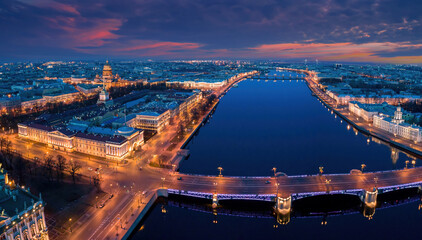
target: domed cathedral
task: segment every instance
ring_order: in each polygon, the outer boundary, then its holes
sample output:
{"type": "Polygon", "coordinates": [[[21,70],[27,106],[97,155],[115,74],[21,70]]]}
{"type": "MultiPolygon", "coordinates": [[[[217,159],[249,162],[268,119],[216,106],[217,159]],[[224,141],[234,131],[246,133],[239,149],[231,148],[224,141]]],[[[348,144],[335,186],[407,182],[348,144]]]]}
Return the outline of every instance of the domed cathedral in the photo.
{"type": "Polygon", "coordinates": [[[97,75],[95,78],[95,81],[105,83],[107,89],[108,88],[118,86],[120,86],[122,81],[118,74],[114,75],[113,74],[112,68],[108,61],[108,59],[103,67],[102,76],[97,75]]]}
{"type": "Polygon", "coordinates": [[[104,65],[102,74],[103,78],[113,78],[112,69],[108,61],[109,60],[107,60],[105,65],[104,65]]]}

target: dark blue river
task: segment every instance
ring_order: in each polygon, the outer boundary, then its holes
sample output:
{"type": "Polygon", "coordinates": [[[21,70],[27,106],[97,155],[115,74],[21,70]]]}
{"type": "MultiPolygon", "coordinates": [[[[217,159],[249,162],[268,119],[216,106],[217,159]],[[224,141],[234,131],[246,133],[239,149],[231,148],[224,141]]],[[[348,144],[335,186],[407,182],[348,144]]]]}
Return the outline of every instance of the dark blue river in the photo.
{"type": "MultiPolygon", "coordinates": [[[[312,95],[305,82],[299,81],[256,81],[247,80],[240,83],[239,87],[231,89],[221,100],[213,116],[189,145],[191,155],[189,159],[181,163],[180,171],[186,173],[217,174],[217,167],[224,167],[223,175],[271,175],[273,166],[288,175],[307,174],[317,174],[319,166],[323,166],[326,173],[341,173],[348,172],[352,169],[359,169],[363,163],[367,166],[365,171],[386,170],[402,168],[410,157],[393,149],[398,154],[392,154],[392,149],[387,145],[375,142],[351,128],[347,129],[348,124],[332,114],[312,95]]],[[[157,204],[132,239],[274,239],[278,238],[295,239],[377,239],[415,239],[420,237],[418,230],[422,220],[422,213],[418,210],[419,200],[410,203],[385,209],[377,209],[373,219],[369,220],[360,213],[341,216],[331,216],[327,218],[327,225],[322,226],[323,217],[305,218],[292,218],[289,224],[275,227],[276,219],[268,213],[264,218],[231,216],[222,214],[214,215],[210,212],[204,212],[168,205],[157,204]],[[162,207],[167,210],[163,214],[162,207]]]]}
{"type": "Polygon", "coordinates": [[[362,164],[366,164],[366,170],[370,171],[379,170],[387,170],[404,167],[407,156],[400,154],[399,159],[394,161],[391,157],[391,148],[386,145],[376,143],[371,141],[368,145],[368,137],[347,128],[348,124],[330,112],[312,95],[305,82],[287,81],[281,82],[248,80],[240,83],[238,88],[233,88],[221,100],[216,111],[206,126],[200,129],[199,133],[188,146],[191,153],[191,157],[180,165],[180,172],[207,174],[217,174],[217,167],[222,166],[224,175],[270,175],[273,167],[287,175],[308,174],[316,174],[321,165],[326,173],[345,173],[353,169],[360,169],[362,164]]]}
{"type": "Polygon", "coordinates": [[[196,239],[207,240],[223,239],[236,240],[269,239],[331,239],[335,240],[340,239],[344,240],[365,239],[371,240],[376,239],[394,240],[401,239],[420,239],[420,226],[422,222],[422,213],[418,208],[419,201],[409,204],[376,211],[371,221],[360,214],[355,214],[339,216],[326,217],[327,225],[321,226],[322,217],[306,218],[293,218],[290,223],[273,228],[276,223],[274,218],[237,217],[219,214],[216,216],[210,213],[201,212],[173,206],[165,206],[166,213],[162,213],[161,203],[156,206],[132,239],[177,239],[192,240],[196,239]],[[217,219],[217,223],[212,222],[217,219]]]}

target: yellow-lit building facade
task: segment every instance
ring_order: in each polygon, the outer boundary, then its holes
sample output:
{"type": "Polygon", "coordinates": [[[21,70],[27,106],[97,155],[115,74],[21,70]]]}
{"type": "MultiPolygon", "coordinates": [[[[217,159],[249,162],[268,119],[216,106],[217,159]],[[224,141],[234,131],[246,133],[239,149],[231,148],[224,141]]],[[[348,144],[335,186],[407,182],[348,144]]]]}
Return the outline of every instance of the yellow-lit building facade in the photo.
{"type": "Polygon", "coordinates": [[[120,127],[113,136],[79,132],[75,132],[65,129],[57,130],[51,127],[40,124],[32,123],[27,124],[18,124],[18,131],[19,137],[46,144],[51,148],[63,151],[72,152],[74,151],[86,154],[109,159],[120,160],[128,156],[131,152],[144,143],[144,138],[142,130],[129,127],[120,127]]]}

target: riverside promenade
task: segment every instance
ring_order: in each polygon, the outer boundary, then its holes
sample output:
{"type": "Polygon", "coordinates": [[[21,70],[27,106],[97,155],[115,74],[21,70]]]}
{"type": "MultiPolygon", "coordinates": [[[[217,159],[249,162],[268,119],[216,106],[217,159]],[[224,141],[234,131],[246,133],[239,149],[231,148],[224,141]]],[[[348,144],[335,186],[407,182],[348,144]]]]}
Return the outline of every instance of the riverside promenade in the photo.
{"type": "Polygon", "coordinates": [[[390,133],[379,128],[373,127],[371,123],[366,121],[362,118],[355,115],[349,111],[347,106],[341,106],[337,104],[335,100],[330,97],[318,86],[317,79],[317,73],[310,71],[298,69],[292,69],[286,68],[283,70],[299,72],[308,75],[305,79],[309,88],[312,92],[327,108],[350,124],[353,128],[363,133],[374,137],[398,149],[416,156],[422,159],[422,145],[414,142],[405,138],[397,137],[390,133]]]}
{"type": "MultiPolygon", "coordinates": [[[[174,146],[170,140],[176,138],[178,133],[176,126],[170,126],[164,130],[159,134],[154,135],[144,146],[140,155],[134,157],[134,160],[112,172],[107,173],[103,175],[102,188],[106,191],[116,191],[116,187],[119,192],[103,209],[90,213],[84,222],[73,228],[73,232],[67,236],[70,239],[127,239],[138,224],[153,205],[157,197],[162,196],[166,196],[167,192],[160,195],[160,190],[171,178],[171,181],[176,181],[173,170],[177,169],[181,150],[186,144],[195,132],[203,125],[203,121],[199,121],[193,125],[193,130],[174,146]],[[156,168],[150,166],[150,162],[158,156],[165,156],[174,167],[170,169],[156,168]]],[[[242,74],[238,77],[232,80],[224,87],[212,91],[217,97],[209,111],[203,115],[200,119],[206,119],[214,110],[222,96],[235,84],[252,75],[258,73],[256,70],[247,74],[242,74]]]]}

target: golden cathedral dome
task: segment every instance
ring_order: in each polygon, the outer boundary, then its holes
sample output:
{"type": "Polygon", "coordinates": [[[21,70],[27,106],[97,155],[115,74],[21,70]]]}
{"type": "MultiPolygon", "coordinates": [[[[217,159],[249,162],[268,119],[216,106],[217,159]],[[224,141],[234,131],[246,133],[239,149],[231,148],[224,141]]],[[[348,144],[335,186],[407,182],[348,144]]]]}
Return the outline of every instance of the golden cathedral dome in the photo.
{"type": "Polygon", "coordinates": [[[108,61],[107,59],[106,63],[103,68],[103,77],[106,76],[112,76],[112,69],[108,62],[108,61]]]}

